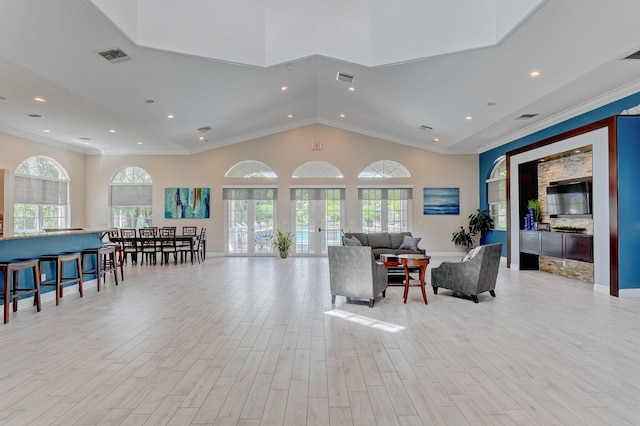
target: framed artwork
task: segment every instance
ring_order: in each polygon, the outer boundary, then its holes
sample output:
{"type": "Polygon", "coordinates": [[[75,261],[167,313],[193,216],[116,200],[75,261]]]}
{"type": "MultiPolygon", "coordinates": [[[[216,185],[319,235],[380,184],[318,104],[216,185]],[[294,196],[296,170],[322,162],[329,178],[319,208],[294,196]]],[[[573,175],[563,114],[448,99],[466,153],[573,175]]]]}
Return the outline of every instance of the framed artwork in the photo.
{"type": "Polygon", "coordinates": [[[189,219],[210,218],[210,188],[165,188],[164,205],[164,218],[175,219],[189,219]]]}
{"type": "Polygon", "coordinates": [[[423,215],[460,215],[460,199],[459,188],[423,188],[423,215]]]}

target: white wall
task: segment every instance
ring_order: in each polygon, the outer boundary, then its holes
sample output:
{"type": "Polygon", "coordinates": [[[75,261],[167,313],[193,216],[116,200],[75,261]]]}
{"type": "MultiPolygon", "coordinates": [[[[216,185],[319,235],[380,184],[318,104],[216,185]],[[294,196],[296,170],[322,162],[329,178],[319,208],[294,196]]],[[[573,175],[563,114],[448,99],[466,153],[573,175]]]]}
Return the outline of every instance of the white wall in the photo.
{"type": "MultiPolygon", "coordinates": [[[[86,175],[83,189],[72,185],[72,200],[85,197],[86,219],[80,226],[95,228],[109,226],[108,185],[114,173],[126,165],[143,167],[152,177],[154,184],[153,197],[154,225],[194,225],[207,227],[208,251],[222,253],[224,237],[222,191],[223,185],[245,185],[274,184],[278,186],[278,227],[289,230],[290,222],[289,186],[313,184],[321,185],[334,184],[346,186],[345,231],[359,231],[357,185],[386,184],[413,186],[414,195],[412,218],[412,233],[423,238],[419,246],[432,254],[457,252],[451,241],[451,233],[461,225],[467,225],[467,216],[478,208],[478,155],[442,155],[318,124],[189,156],[85,156],[86,175]],[[211,219],[178,220],[163,219],[165,187],[211,187],[211,219]],[[422,215],[422,187],[459,187],[461,196],[461,214],[453,216],[422,215]],[[413,176],[409,179],[360,180],[356,177],[368,164],[381,159],[397,161],[405,166],[413,176]],[[231,167],[242,160],[259,160],[271,166],[279,177],[275,180],[225,179],[224,174],[231,167]],[[292,172],[302,163],[314,160],[328,161],[336,165],[344,174],[344,179],[291,179],[292,172]],[[322,142],[323,150],[311,151],[312,142],[322,142]]],[[[67,167],[60,159],[68,157],[70,153],[59,150],[49,156],[67,167]]],[[[50,147],[33,143],[49,153],[50,147]]],[[[0,146],[4,152],[4,139],[0,137],[0,146]]]]}

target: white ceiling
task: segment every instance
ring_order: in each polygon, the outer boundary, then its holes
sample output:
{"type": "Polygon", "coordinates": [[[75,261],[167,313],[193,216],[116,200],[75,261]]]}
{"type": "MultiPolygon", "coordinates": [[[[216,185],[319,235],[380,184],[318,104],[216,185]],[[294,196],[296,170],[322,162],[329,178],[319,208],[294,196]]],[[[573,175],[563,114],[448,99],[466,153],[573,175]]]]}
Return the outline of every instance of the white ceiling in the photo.
{"type": "MultiPolygon", "coordinates": [[[[445,153],[477,153],[640,90],[640,60],[622,59],[640,49],[640,2],[636,0],[547,0],[537,7],[534,0],[484,0],[494,15],[493,45],[488,45],[486,27],[478,42],[475,30],[462,33],[453,22],[442,19],[438,38],[431,39],[435,32],[419,32],[414,25],[402,26],[402,13],[414,24],[416,14],[428,15],[429,7],[395,9],[388,29],[404,34],[396,40],[415,41],[411,49],[387,54],[374,24],[362,34],[363,19],[345,20],[343,8],[335,7],[339,41],[373,46],[377,53],[362,58],[346,55],[351,50],[318,40],[318,22],[333,22],[328,8],[318,20],[301,20],[315,23],[312,36],[294,19],[288,28],[285,24],[295,15],[291,11],[278,20],[272,17],[285,8],[267,10],[266,27],[289,30],[293,48],[276,49],[266,38],[257,56],[270,66],[241,65],[222,54],[219,45],[226,45],[225,52],[241,54],[240,49],[227,47],[237,42],[238,34],[184,32],[184,26],[212,25],[211,11],[193,16],[171,14],[179,24],[172,25],[166,14],[160,20],[164,33],[152,25],[157,20],[147,20],[151,0],[94,0],[101,7],[138,3],[129,23],[113,24],[128,15],[111,14],[111,20],[88,0],[3,0],[0,6],[0,132],[91,154],[191,154],[310,124],[320,123],[428,150],[445,153]],[[105,61],[97,52],[119,47],[133,59],[115,64],[105,61]],[[335,80],[337,71],[353,75],[355,92],[349,92],[347,83],[335,80]],[[414,58],[417,51],[425,57],[389,65],[369,66],[414,58]],[[540,114],[531,120],[515,120],[523,114],[540,114]],[[208,125],[214,130],[201,134],[197,129],[208,125]],[[543,73],[537,78],[528,77],[533,69],[543,73]],[[419,129],[422,124],[434,128],[429,133],[419,129]],[[142,22],[149,33],[159,37],[143,36],[142,22]],[[36,96],[47,99],[44,104],[33,101],[36,96]],[[524,16],[525,20],[509,31],[524,16]]],[[[366,12],[377,13],[377,25],[385,20],[381,0],[366,12]]],[[[463,22],[479,15],[473,8],[460,13],[463,22]]],[[[437,11],[442,0],[419,1],[437,11]]],[[[392,5],[413,5],[417,0],[406,0],[392,5]]],[[[362,0],[354,0],[345,4],[364,4],[362,0]]],[[[156,0],[154,4],[178,4],[156,0]]],[[[197,0],[202,7],[211,2],[197,0]]],[[[279,0],[280,6],[293,0],[279,0]]]]}

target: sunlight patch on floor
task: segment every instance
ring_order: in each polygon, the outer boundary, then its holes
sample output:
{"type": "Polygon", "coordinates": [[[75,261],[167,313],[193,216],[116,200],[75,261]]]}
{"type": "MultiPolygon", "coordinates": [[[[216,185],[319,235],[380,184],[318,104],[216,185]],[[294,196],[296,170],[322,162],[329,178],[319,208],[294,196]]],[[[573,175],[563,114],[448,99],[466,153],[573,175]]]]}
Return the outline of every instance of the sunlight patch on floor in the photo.
{"type": "Polygon", "coordinates": [[[326,311],[325,314],[329,315],[355,323],[388,332],[395,333],[404,330],[405,327],[382,321],[365,316],[356,314],[353,313],[335,309],[336,310],[326,311]]]}

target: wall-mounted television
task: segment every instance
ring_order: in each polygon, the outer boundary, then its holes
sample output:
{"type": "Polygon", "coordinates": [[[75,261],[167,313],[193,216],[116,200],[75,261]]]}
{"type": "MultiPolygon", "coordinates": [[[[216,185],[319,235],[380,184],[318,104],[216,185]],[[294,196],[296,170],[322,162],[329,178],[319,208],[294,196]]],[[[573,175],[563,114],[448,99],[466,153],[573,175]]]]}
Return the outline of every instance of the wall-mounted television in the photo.
{"type": "Polygon", "coordinates": [[[592,180],[578,180],[576,181],[564,181],[549,185],[546,190],[547,196],[547,210],[550,217],[577,216],[588,216],[592,214],[592,180]]]}

